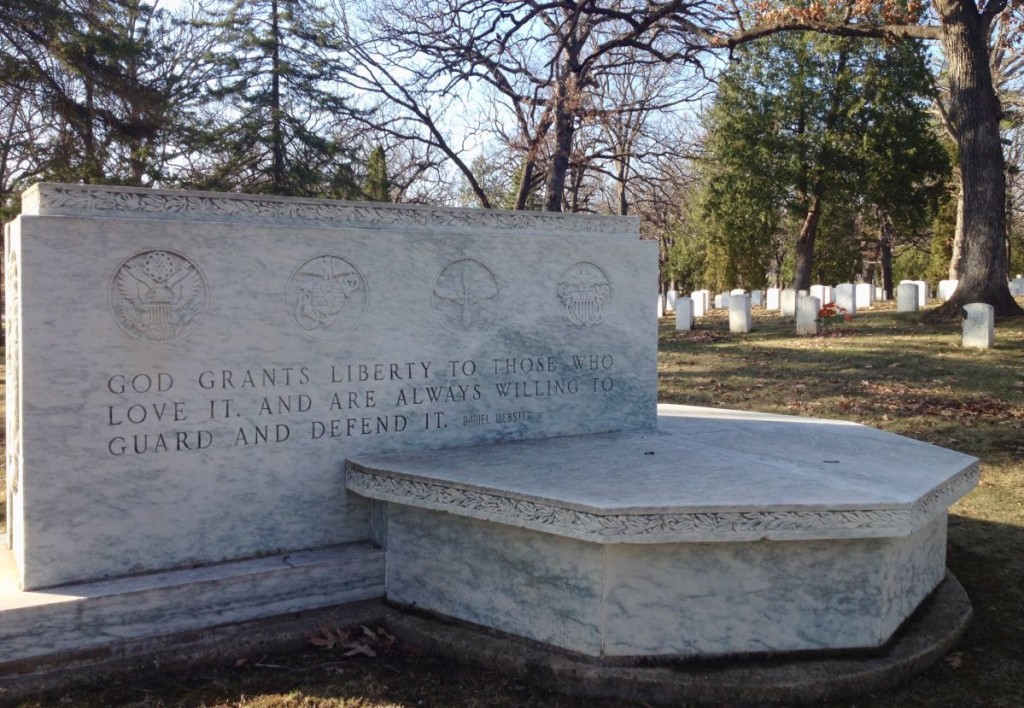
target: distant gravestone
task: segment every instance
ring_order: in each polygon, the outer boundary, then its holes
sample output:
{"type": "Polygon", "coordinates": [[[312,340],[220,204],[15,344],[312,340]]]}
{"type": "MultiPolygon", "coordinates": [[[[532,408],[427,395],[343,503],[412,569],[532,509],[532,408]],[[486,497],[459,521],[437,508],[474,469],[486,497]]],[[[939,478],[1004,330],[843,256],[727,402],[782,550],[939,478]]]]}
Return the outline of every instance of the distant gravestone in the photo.
{"type": "Polygon", "coordinates": [[[678,294],[676,290],[671,289],[666,292],[666,312],[675,312],[675,304],[678,294]]]}
{"type": "Polygon", "coordinates": [[[823,306],[832,302],[832,291],[831,287],[819,284],[811,285],[809,292],[810,296],[818,298],[821,306],[823,306]]]}
{"type": "Polygon", "coordinates": [[[761,290],[755,290],[750,293],[752,307],[764,307],[764,297],[765,293],[761,290]]]}
{"type": "Polygon", "coordinates": [[[881,302],[887,300],[886,290],[882,287],[875,287],[875,301],[881,302]]]}
{"type": "Polygon", "coordinates": [[[994,306],[982,303],[971,303],[964,306],[964,313],[962,343],[964,347],[983,349],[988,349],[994,345],[994,306]]]}
{"type": "Polygon", "coordinates": [[[851,283],[845,283],[835,286],[835,303],[838,308],[846,311],[847,314],[852,315],[856,314],[857,308],[857,304],[855,296],[855,286],[851,283]]]}
{"type": "Polygon", "coordinates": [[[735,294],[730,296],[729,301],[729,313],[730,331],[736,333],[746,333],[751,331],[752,325],[751,300],[748,295],[735,294]]]}
{"type": "Polygon", "coordinates": [[[1020,297],[1024,296],[1024,277],[1018,275],[1010,284],[1011,294],[1015,297],[1020,297]]]}
{"type": "Polygon", "coordinates": [[[781,308],[780,297],[781,289],[772,287],[767,289],[766,294],[766,309],[772,311],[777,311],[781,308]]]}
{"type": "Polygon", "coordinates": [[[870,283],[859,283],[855,285],[855,300],[857,309],[860,310],[870,309],[873,303],[874,297],[873,285],[870,283]]]}
{"type": "Polygon", "coordinates": [[[780,306],[781,314],[786,317],[791,317],[795,316],[796,310],[796,303],[798,294],[796,290],[788,288],[782,290],[780,294],[780,306]]]}
{"type": "Polygon", "coordinates": [[[958,285],[958,280],[952,279],[954,280],[943,280],[939,281],[937,294],[939,298],[943,300],[944,302],[950,300],[958,285]]]}
{"type": "Polygon", "coordinates": [[[664,298],[660,293],[657,298],[656,315],[658,319],[662,318],[664,315],[664,298]]]}
{"type": "Polygon", "coordinates": [[[687,331],[693,329],[694,318],[693,309],[694,301],[689,297],[684,296],[676,298],[675,305],[676,331],[687,331]]]}
{"type": "Polygon", "coordinates": [[[747,291],[742,288],[737,288],[730,291],[730,296],[735,295],[744,295],[748,294],[747,291]]]}
{"type": "Polygon", "coordinates": [[[918,286],[912,282],[901,282],[897,287],[896,296],[897,312],[916,312],[919,308],[918,286]]]}
{"type": "Polygon", "coordinates": [[[929,288],[926,281],[917,280],[913,281],[909,280],[904,280],[900,283],[913,283],[918,289],[917,296],[918,294],[918,308],[922,309],[926,308],[929,294],[929,288]]]}
{"type": "Polygon", "coordinates": [[[797,300],[796,313],[796,335],[816,335],[820,333],[820,321],[819,312],[821,308],[821,302],[817,297],[809,296],[802,296],[797,300]]]}
{"type": "Polygon", "coordinates": [[[691,298],[693,302],[693,311],[694,317],[701,317],[705,316],[710,308],[710,292],[707,290],[699,290],[691,292],[691,298]]]}

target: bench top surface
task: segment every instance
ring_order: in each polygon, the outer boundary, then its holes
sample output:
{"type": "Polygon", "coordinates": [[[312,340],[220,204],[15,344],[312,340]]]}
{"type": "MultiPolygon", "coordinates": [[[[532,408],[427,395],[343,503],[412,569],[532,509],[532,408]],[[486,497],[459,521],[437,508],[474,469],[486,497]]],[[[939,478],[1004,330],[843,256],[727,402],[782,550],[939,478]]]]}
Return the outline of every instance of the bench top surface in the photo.
{"type": "Polygon", "coordinates": [[[347,461],[347,488],[371,498],[450,512],[598,542],[644,542],[822,538],[905,535],[915,531],[977,485],[978,461],[973,457],[861,425],[837,421],[662,404],[656,430],[581,436],[408,453],[359,456],[347,461]]]}

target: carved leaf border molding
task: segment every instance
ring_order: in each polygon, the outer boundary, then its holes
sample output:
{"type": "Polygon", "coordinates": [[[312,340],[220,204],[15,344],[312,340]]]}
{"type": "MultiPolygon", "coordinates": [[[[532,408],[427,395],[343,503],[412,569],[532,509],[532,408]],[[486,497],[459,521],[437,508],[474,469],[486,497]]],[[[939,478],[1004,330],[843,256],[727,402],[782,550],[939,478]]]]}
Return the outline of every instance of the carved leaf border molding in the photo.
{"type": "Polygon", "coordinates": [[[977,484],[980,465],[976,463],[924,497],[911,508],[890,509],[817,510],[612,514],[599,514],[491,493],[365,472],[349,468],[346,483],[348,489],[372,498],[430,508],[586,540],[605,542],[618,538],[641,542],[705,540],[710,536],[727,539],[733,536],[744,539],[764,534],[782,537],[804,533],[840,534],[850,531],[869,531],[871,536],[902,535],[914,531],[977,484]]]}
{"type": "Polygon", "coordinates": [[[156,215],[189,218],[248,218],[270,223],[290,221],[303,221],[320,224],[363,224],[407,226],[447,226],[539,230],[564,233],[586,233],[639,235],[639,227],[636,219],[527,212],[516,213],[466,209],[367,205],[323,200],[298,200],[229,194],[219,195],[156,192],[142,189],[129,191],[80,186],[39,185],[38,208],[43,215],[79,215],[85,212],[156,215]]]}

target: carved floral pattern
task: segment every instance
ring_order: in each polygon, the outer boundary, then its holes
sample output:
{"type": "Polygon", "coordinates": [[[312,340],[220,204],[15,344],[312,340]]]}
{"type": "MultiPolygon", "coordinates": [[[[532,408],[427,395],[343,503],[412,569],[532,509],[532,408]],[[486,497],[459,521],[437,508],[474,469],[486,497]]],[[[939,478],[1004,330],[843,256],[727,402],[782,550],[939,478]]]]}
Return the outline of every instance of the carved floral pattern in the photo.
{"type": "Polygon", "coordinates": [[[464,489],[436,483],[397,477],[360,470],[349,463],[347,467],[346,488],[369,498],[424,507],[600,543],[617,542],[644,543],[746,539],[761,534],[787,538],[842,536],[848,531],[860,531],[865,536],[893,536],[911,533],[972,488],[977,483],[978,465],[968,468],[923,498],[911,508],[835,510],[781,510],[765,511],[599,514],[477,490],[464,489]]]}

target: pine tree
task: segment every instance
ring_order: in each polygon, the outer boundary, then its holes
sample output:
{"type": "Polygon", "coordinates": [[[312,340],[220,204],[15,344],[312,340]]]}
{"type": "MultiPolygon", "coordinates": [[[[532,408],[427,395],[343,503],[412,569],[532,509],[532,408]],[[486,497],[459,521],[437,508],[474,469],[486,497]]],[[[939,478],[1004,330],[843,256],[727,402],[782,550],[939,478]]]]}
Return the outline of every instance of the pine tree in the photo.
{"type": "MultiPolygon", "coordinates": [[[[716,244],[708,262],[724,264],[724,276],[748,287],[757,287],[773,255],[774,241],[782,228],[795,233],[793,288],[807,289],[815,272],[814,255],[820,225],[828,203],[845,205],[845,210],[831,210],[837,219],[852,207],[863,222],[880,209],[903,224],[926,224],[949,166],[934,131],[929,128],[923,100],[931,89],[920,48],[909,44],[888,47],[882,43],[792,33],[743,46],[739,60],[724,73],[708,125],[705,205],[716,244]]],[[[849,247],[830,246],[831,258],[835,264],[846,262],[849,247]]],[[[850,229],[828,229],[831,238],[857,237],[850,229]]]]}
{"type": "Polygon", "coordinates": [[[367,173],[363,190],[365,198],[371,201],[382,202],[391,202],[390,190],[391,186],[387,168],[386,156],[383,147],[378,145],[371,151],[367,163],[367,173]]]}
{"type": "Polygon", "coordinates": [[[209,175],[202,186],[282,195],[346,197],[357,195],[351,168],[352,155],[339,138],[338,125],[349,109],[344,98],[337,92],[336,79],[341,74],[344,43],[338,27],[339,20],[321,0],[235,0],[223,19],[209,22],[221,32],[221,49],[212,57],[221,70],[211,97],[221,102],[222,114],[216,126],[206,134],[203,148],[214,156],[209,175]]]}

